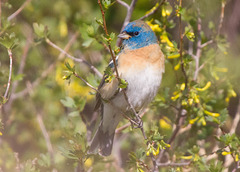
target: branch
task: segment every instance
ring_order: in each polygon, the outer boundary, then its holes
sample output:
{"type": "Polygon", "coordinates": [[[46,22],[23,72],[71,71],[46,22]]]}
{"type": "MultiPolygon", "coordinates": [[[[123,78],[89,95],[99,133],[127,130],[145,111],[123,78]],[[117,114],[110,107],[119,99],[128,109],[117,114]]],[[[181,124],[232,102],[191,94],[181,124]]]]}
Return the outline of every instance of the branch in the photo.
{"type": "Polygon", "coordinates": [[[7,18],[8,22],[9,21],[16,17],[28,4],[31,0],[26,0],[22,5],[20,8],[7,18]]]}
{"type": "Polygon", "coordinates": [[[55,163],[54,162],[54,156],[53,149],[49,135],[46,129],[45,125],[43,121],[42,116],[41,114],[37,113],[37,120],[40,128],[45,140],[47,148],[51,158],[51,164],[55,163]]]}
{"type": "Polygon", "coordinates": [[[229,133],[232,134],[236,133],[236,130],[238,125],[240,121],[240,103],[239,101],[238,109],[236,114],[233,120],[232,125],[232,126],[229,133]]]}
{"type": "Polygon", "coordinates": [[[172,162],[162,163],[157,163],[158,167],[170,167],[168,166],[173,167],[188,166],[191,164],[191,161],[187,162],[183,162],[177,163],[172,162]]]}
{"type": "Polygon", "coordinates": [[[127,8],[128,11],[130,7],[130,6],[125,2],[121,0],[116,0],[116,2],[117,2],[123,6],[127,8]]]}
{"type": "Polygon", "coordinates": [[[102,77],[102,75],[93,65],[89,64],[86,60],[79,58],[77,58],[69,54],[65,51],[52,42],[51,43],[50,39],[46,38],[46,43],[48,44],[59,51],[63,54],[67,56],[69,58],[75,61],[76,62],[82,63],[86,65],[96,74],[100,77],[102,77]]]}
{"type": "Polygon", "coordinates": [[[195,63],[195,70],[193,79],[195,82],[197,78],[199,73],[199,62],[202,50],[201,47],[201,33],[202,27],[201,23],[200,12],[199,8],[197,8],[198,15],[197,26],[197,40],[198,38],[197,45],[197,49],[195,57],[194,55],[195,59],[194,57],[195,63]]]}
{"type": "Polygon", "coordinates": [[[2,3],[1,0],[0,1],[0,29],[2,25],[1,19],[2,15],[1,16],[2,12],[2,5],[1,7],[2,3]]]}
{"type": "MultiPolygon", "coordinates": [[[[133,123],[129,122],[128,123],[116,129],[115,132],[116,134],[120,133],[124,130],[130,126],[131,126],[131,124],[133,123]]],[[[145,109],[139,116],[141,118],[144,116],[149,109],[145,109]]]]}
{"type": "MultiPolygon", "coordinates": [[[[57,61],[54,62],[43,72],[41,76],[34,81],[34,82],[31,84],[33,89],[35,87],[38,86],[42,79],[43,79],[49,75],[47,74],[50,74],[54,68],[55,68],[56,64],[57,61]]],[[[78,32],[76,32],[72,37],[66,46],[65,45],[64,52],[68,51],[68,50],[75,41],[78,35],[78,32]]],[[[13,98],[13,100],[17,98],[22,97],[28,93],[28,88],[25,88],[25,89],[19,92],[12,95],[11,98],[12,100],[13,98]]],[[[65,54],[64,53],[60,53],[58,57],[58,60],[64,59],[63,58],[65,54]]]]}
{"type": "MultiPolygon", "coordinates": [[[[183,56],[183,41],[182,26],[182,22],[181,13],[179,13],[179,30],[180,46],[180,52],[181,68],[182,72],[185,78],[185,85],[187,88],[188,82],[188,78],[184,67],[183,56]]],[[[179,0],[179,8],[183,7],[182,6],[182,0],[179,0]]]]}
{"type": "Polygon", "coordinates": [[[75,72],[73,72],[73,75],[78,78],[82,80],[85,84],[94,90],[99,93],[99,91],[89,83],[75,72]]]}
{"type": "Polygon", "coordinates": [[[223,24],[224,14],[224,13],[226,2],[222,1],[221,11],[219,24],[218,29],[218,35],[219,35],[223,24]]]}
{"type": "MultiPolygon", "coordinates": [[[[130,21],[132,14],[133,11],[136,3],[138,1],[136,0],[132,0],[132,1],[130,5],[131,6],[127,5],[128,6],[124,5],[127,7],[127,15],[126,16],[120,32],[122,32],[122,31],[130,21]]],[[[117,40],[117,46],[120,46],[121,42],[121,40],[119,37],[117,40]]]]}
{"type": "MultiPolygon", "coordinates": [[[[160,4],[153,10],[149,13],[148,13],[140,18],[140,20],[143,20],[148,17],[152,15],[159,10],[159,9],[163,4],[166,0],[162,0],[160,4]]],[[[156,6],[156,5],[155,4],[155,6],[156,6]]]]}
{"type": "MultiPolygon", "coordinates": [[[[175,139],[180,130],[182,125],[184,122],[184,121],[187,111],[181,108],[178,111],[177,118],[175,124],[176,122],[176,126],[170,138],[167,143],[171,145],[171,144],[175,139]]],[[[163,149],[163,151],[162,149],[157,159],[157,162],[161,162],[161,160],[166,150],[167,149],[163,149]]]]}
{"type": "Polygon", "coordinates": [[[4,95],[4,97],[6,100],[9,92],[9,91],[11,83],[12,69],[12,53],[11,49],[8,49],[8,53],[10,61],[9,68],[9,75],[7,87],[4,95]]]}
{"type": "Polygon", "coordinates": [[[213,43],[213,40],[210,40],[201,45],[201,48],[203,48],[208,45],[213,43]]]}

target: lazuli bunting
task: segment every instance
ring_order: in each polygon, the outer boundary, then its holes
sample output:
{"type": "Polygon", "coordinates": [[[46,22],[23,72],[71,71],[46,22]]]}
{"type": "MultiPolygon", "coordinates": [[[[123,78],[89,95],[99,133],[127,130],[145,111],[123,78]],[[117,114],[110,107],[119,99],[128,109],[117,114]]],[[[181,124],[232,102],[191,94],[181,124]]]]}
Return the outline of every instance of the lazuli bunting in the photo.
{"type": "MultiPolygon", "coordinates": [[[[164,72],[164,56],[161,50],[156,36],[149,26],[145,22],[138,20],[129,23],[118,37],[122,39],[122,48],[116,59],[117,61],[117,68],[121,79],[126,80],[128,84],[126,89],[126,93],[129,101],[137,112],[141,111],[144,108],[152,101],[156,94],[160,85],[162,77],[162,73],[164,72]]],[[[107,156],[111,154],[115,130],[120,120],[123,118],[122,113],[130,113],[131,111],[121,89],[119,89],[119,81],[115,78],[109,82],[105,81],[106,77],[104,77],[98,88],[99,92],[97,95],[96,109],[100,109],[101,115],[101,121],[97,130],[91,142],[89,153],[98,153],[103,156],[107,156]]],[[[111,60],[109,66],[114,70],[113,62],[111,60]]]]}

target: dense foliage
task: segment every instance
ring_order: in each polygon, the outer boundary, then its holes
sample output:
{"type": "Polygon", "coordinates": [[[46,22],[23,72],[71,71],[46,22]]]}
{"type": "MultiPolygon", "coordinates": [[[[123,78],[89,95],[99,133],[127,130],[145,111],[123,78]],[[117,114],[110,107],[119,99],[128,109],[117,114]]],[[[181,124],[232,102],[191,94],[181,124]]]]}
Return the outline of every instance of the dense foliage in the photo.
{"type": "MultiPolygon", "coordinates": [[[[240,76],[239,65],[240,59],[234,53],[230,47],[235,45],[228,43],[225,24],[226,9],[233,0],[185,0],[128,0],[124,2],[120,0],[103,0],[99,1],[73,0],[38,1],[34,0],[0,0],[0,50],[1,54],[0,61],[0,171],[151,171],[208,171],[215,172],[240,170],[240,133],[239,127],[240,115],[239,92],[240,76]],[[155,99],[141,114],[146,140],[140,129],[130,124],[129,119],[123,120],[116,131],[116,136],[112,155],[106,158],[96,155],[87,155],[89,142],[98,123],[98,114],[94,111],[96,89],[104,72],[108,74],[107,81],[115,77],[107,67],[108,63],[119,51],[120,42],[116,36],[129,19],[134,20],[142,18],[149,24],[159,39],[159,43],[165,56],[165,71],[160,89],[155,99]]],[[[122,79],[119,87],[126,88],[128,83],[122,79]]],[[[135,120],[132,115],[130,119],[135,120]]]]}

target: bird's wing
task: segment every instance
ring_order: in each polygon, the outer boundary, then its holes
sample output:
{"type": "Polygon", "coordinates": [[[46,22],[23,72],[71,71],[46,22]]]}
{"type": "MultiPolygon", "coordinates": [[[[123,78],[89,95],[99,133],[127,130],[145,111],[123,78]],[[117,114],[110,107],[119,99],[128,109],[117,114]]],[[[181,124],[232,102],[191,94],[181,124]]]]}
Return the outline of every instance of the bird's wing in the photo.
{"type": "MultiPolygon", "coordinates": [[[[102,104],[102,99],[107,100],[109,100],[117,94],[119,89],[118,84],[119,86],[117,78],[114,77],[110,82],[106,82],[108,75],[109,74],[105,73],[99,85],[98,89],[99,93],[96,94],[96,104],[94,110],[97,110],[102,104]]],[[[113,61],[111,61],[108,66],[108,67],[111,71],[114,76],[115,74],[115,70],[113,61]]],[[[116,58],[116,62],[118,65],[118,55],[116,58]]]]}

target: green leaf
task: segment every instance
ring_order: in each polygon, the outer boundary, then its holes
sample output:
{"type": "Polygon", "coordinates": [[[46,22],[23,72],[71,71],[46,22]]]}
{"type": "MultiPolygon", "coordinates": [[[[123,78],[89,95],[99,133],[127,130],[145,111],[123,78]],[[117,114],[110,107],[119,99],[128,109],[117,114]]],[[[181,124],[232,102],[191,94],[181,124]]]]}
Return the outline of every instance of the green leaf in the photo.
{"type": "Polygon", "coordinates": [[[111,41],[115,39],[115,33],[112,32],[110,35],[110,37],[111,41]]]}
{"type": "Polygon", "coordinates": [[[71,67],[71,65],[67,62],[65,62],[65,65],[68,70],[72,72],[75,72],[75,66],[71,67]]]}
{"type": "Polygon", "coordinates": [[[71,112],[67,115],[70,117],[79,117],[80,112],[78,111],[74,111],[72,112],[71,112]]]}
{"type": "Polygon", "coordinates": [[[36,23],[33,23],[33,27],[34,31],[38,37],[43,38],[47,36],[47,32],[48,32],[46,27],[44,25],[36,23]]]}
{"type": "Polygon", "coordinates": [[[5,37],[0,37],[0,44],[1,44],[8,49],[12,49],[16,47],[18,44],[18,40],[15,36],[15,33],[14,32],[10,34],[10,35],[6,33],[4,36],[5,37]]]}
{"type": "Polygon", "coordinates": [[[66,97],[65,99],[61,99],[60,101],[65,107],[74,108],[76,107],[75,101],[70,97],[66,97]]]}
{"type": "Polygon", "coordinates": [[[111,0],[102,0],[102,3],[105,9],[108,9],[111,5],[111,0]]]}
{"type": "Polygon", "coordinates": [[[120,79],[121,83],[120,81],[119,87],[123,89],[126,88],[127,88],[128,84],[124,79],[120,79]]]}
{"type": "Polygon", "coordinates": [[[94,40],[95,39],[90,38],[86,40],[82,43],[82,46],[87,47],[85,48],[89,47],[94,40]]]}
{"type": "Polygon", "coordinates": [[[91,25],[87,27],[87,33],[89,37],[94,37],[95,35],[95,31],[93,26],[91,25]]]}
{"type": "Polygon", "coordinates": [[[51,163],[50,155],[49,154],[45,155],[46,154],[40,154],[40,158],[38,160],[38,164],[43,167],[50,167],[51,163]]]}

